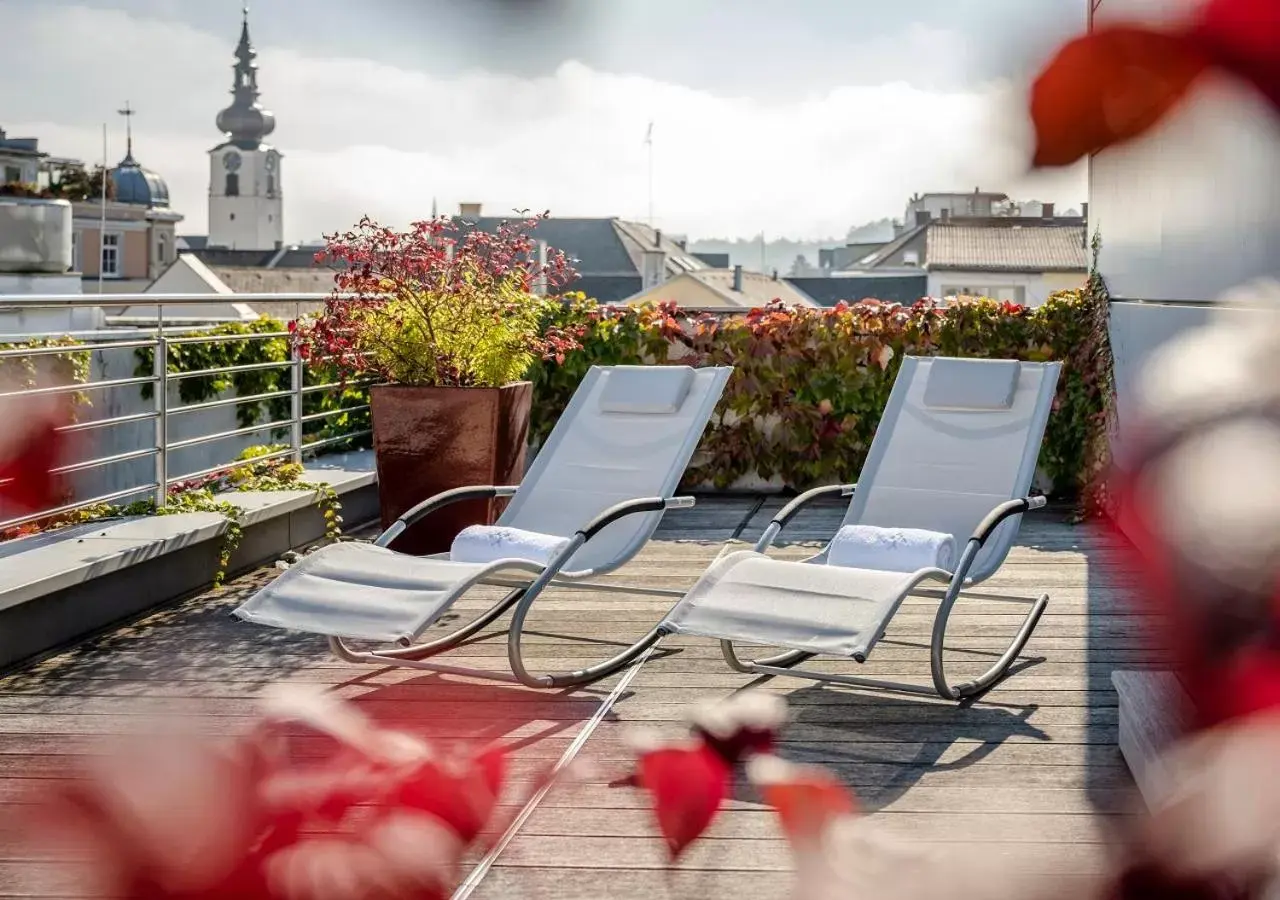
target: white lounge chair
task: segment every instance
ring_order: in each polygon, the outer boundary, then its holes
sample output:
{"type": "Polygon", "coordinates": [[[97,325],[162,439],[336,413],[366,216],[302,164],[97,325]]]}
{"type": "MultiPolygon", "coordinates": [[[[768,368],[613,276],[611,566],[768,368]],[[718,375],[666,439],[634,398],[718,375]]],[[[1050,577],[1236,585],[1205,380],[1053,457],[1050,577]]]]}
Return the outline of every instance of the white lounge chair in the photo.
{"type": "Polygon", "coordinates": [[[772,520],[753,551],[732,552],[716,560],[658,628],[663,633],[719,638],[728,665],[742,673],[796,676],[823,681],[927,694],[959,701],[987,690],[1005,675],[1025,645],[1047,605],[1048,595],[1021,599],[1032,606],[1010,646],[983,675],[959,685],[947,682],[943,656],[948,618],[960,593],[992,576],[1002,564],[1016,536],[1023,512],[1045,506],[1045,498],[1028,496],[1060,369],[1060,363],[909,357],[904,360],[857,484],[815,489],[797,497],[772,520]],[[767,558],[765,552],[796,513],[815,499],[835,494],[852,495],[843,525],[922,530],[952,536],[958,558],[949,566],[854,568],[829,564],[832,543],[812,559],[794,562],[767,558]],[[864,663],[904,599],[911,594],[941,596],[931,640],[931,687],[798,669],[793,666],[815,655],[832,655],[864,663]],[[733,646],[737,642],[787,649],[784,654],[756,661],[742,661],[733,646]],[[920,587],[930,581],[947,583],[945,591],[920,587]]]}
{"type": "Polygon", "coordinates": [[[633,558],[647,543],[667,509],[693,507],[694,499],[674,495],[732,371],[732,367],[616,366],[590,369],[519,486],[476,486],[447,491],[412,508],[372,543],[343,542],[326,546],[306,556],[235,610],[234,615],[248,622],[329,637],[332,651],[344,660],[415,668],[557,687],[592,682],[622,668],[648,649],[660,636],[656,629],[635,645],[600,664],[562,675],[534,676],[516,654],[511,657],[513,674],[459,668],[426,660],[472,636],[520,601],[522,614],[548,585],[678,597],[684,592],[591,583],[585,580],[616,570],[633,558]],[[420,557],[394,552],[385,546],[408,527],[449,503],[494,497],[512,498],[493,529],[480,533],[494,545],[480,557],[449,553],[420,557]],[[418,644],[421,635],[467,591],[480,584],[507,586],[511,592],[471,622],[440,639],[418,644]],[[382,650],[358,651],[347,646],[350,639],[394,645],[382,650]]]}

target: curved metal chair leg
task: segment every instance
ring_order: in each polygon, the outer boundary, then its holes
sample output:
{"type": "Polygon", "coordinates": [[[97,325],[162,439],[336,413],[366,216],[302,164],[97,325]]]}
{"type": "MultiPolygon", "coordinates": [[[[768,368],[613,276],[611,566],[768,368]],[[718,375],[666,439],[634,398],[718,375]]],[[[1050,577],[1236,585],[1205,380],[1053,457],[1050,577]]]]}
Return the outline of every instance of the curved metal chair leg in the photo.
{"type": "Polygon", "coordinates": [[[1028,613],[1013,640],[998,660],[986,671],[974,679],[952,686],[947,682],[943,653],[947,622],[955,598],[949,590],[936,618],[931,646],[931,669],[935,690],[946,699],[961,701],[986,691],[1002,679],[1024,649],[1048,604],[1049,598],[1047,594],[1041,594],[1028,613]]]}
{"type": "Polygon", "coordinates": [[[521,650],[520,632],[514,622],[509,635],[509,660],[512,671],[518,680],[526,686],[540,688],[563,688],[583,686],[607,677],[627,667],[650,652],[667,633],[662,628],[655,628],[635,643],[609,659],[575,671],[540,675],[530,672],[525,664],[521,650]]]}
{"type": "Polygon", "coordinates": [[[487,610],[465,625],[436,640],[395,648],[380,649],[374,653],[352,650],[339,638],[330,642],[339,657],[349,662],[363,662],[393,660],[403,660],[418,661],[453,649],[500,617],[524,596],[526,588],[517,588],[509,593],[487,610]]]}
{"type": "Polygon", "coordinates": [[[788,668],[811,658],[815,655],[804,651],[790,651],[760,660],[743,661],[736,653],[732,641],[721,640],[720,645],[722,653],[727,664],[736,671],[743,674],[769,674],[760,672],[756,666],[768,666],[774,668],[788,668]]]}

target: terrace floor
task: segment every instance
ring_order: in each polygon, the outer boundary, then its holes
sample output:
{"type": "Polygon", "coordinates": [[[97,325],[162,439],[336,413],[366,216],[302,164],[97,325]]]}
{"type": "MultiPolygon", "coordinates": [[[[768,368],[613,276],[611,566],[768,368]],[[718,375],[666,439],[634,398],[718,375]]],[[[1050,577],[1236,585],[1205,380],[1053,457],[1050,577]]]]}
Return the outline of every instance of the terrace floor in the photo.
{"type": "MultiPolygon", "coordinates": [[[[294,681],[329,686],[382,720],[443,736],[508,740],[516,746],[516,775],[527,782],[584,736],[578,756],[595,770],[583,783],[554,785],[495,856],[473,869],[462,894],[478,898],[711,898],[788,896],[790,856],[770,814],[743,785],[706,836],[670,874],[642,793],[608,785],[625,767],[624,729],[640,724],[678,735],[686,707],[703,698],[723,696],[752,682],[726,668],[713,641],[670,639],[638,669],[581,691],[543,692],[406,670],[361,668],[335,661],[320,639],[281,634],[234,621],[226,613],[243,596],[275,574],[267,568],[0,680],[0,802],[21,802],[26,787],[63,776],[70,755],[91,752],[99,737],[128,733],[160,710],[211,733],[225,733],[249,723],[257,691],[271,682],[294,681]]],[[[967,709],[941,701],[820,686],[790,678],[755,683],[787,695],[792,713],[781,755],[832,767],[890,832],[925,843],[984,843],[1013,860],[1036,858],[1045,873],[1068,879],[1098,870],[1108,827],[1133,809],[1133,786],[1116,746],[1117,712],[1110,672],[1159,662],[1159,655],[1124,605],[1125,580],[1088,532],[1052,509],[1026,518],[1018,545],[990,589],[1025,594],[1048,591],[1052,601],[1014,676],[967,709]]],[[[660,598],[552,592],[537,601],[526,650],[550,668],[583,664],[647,632],[669,605],[660,598]]],[[[779,499],[705,498],[695,510],[669,513],[658,538],[620,577],[649,586],[687,587],[729,540],[753,541],[780,503],[779,499]]],[[[1021,618],[1021,607],[983,599],[958,605],[950,630],[951,662],[956,678],[985,666],[1007,643],[1021,618]]],[[[909,600],[862,671],[869,676],[928,680],[928,641],[935,601],[909,600]]],[[[0,832],[0,897],[68,896],[66,878],[57,868],[17,851],[16,834],[0,832]]],[[[786,533],[793,542],[817,542],[831,536],[842,508],[827,504],[804,513],[786,533]]],[[[459,665],[505,666],[505,641],[497,631],[454,653],[459,665]]],[[[813,544],[791,543],[777,555],[795,557],[811,551],[813,544]]],[[[838,671],[859,668],[851,663],[812,663],[838,671]]]]}

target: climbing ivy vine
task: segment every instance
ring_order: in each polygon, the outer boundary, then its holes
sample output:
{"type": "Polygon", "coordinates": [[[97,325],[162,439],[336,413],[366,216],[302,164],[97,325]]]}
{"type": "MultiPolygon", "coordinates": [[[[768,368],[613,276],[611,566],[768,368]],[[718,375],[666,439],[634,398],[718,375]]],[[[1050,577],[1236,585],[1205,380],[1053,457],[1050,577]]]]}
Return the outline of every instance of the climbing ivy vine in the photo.
{"type": "MultiPolygon", "coordinates": [[[[183,404],[205,403],[232,389],[238,397],[251,397],[288,390],[291,386],[289,340],[285,323],[264,316],[251,323],[231,323],[200,332],[200,336],[217,339],[211,342],[170,343],[167,353],[167,370],[173,375],[227,367],[275,363],[276,367],[179,379],[179,398],[183,404]]],[[[368,389],[350,384],[331,389],[303,394],[303,416],[329,411],[335,414],[303,425],[303,442],[336,438],[371,428],[368,409],[339,412],[368,404],[368,389]]],[[[239,427],[249,428],[262,422],[282,422],[291,416],[290,398],[286,396],[237,404],[236,411],[239,427]]],[[[311,363],[303,369],[303,387],[337,383],[341,380],[333,369],[311,363]]],[[[135,349],[137,377],[149,375],[154,371],[154,352],[152,348],[135,349]]],[[[370,446],[367,438],[352,438],[349,442],[335,441],[334,449],[356,449],[370,446]]],[[[153,395],[152,385],[144,385],[143,394],[147,399],[153,395]]],[[[284,429],[274,429],[273,438],[284,438],[284,429]]]]}
{"type": "Polygon", "coordinates": [[[272,455],[286,449],[283,445],[264,445],[246,448],[225,471],[170,486],[164,508],[158,508],[154,497],[125,504],[99,504],[0,531],[1,541],[71,526],[125,517],[203,512],[216,514],[226,518],[228,525],[219,548],[219,564],[214,580],[215,587],[222,585],[231,558],[243,537],[242,510],[225,496],[230,492],[312,490],[325,523],[326,539],[335,541],[341,538],[341,504],[333,487],[326,483],[309,482],[303,479],[303,467],[298,463],[272,455]]]}

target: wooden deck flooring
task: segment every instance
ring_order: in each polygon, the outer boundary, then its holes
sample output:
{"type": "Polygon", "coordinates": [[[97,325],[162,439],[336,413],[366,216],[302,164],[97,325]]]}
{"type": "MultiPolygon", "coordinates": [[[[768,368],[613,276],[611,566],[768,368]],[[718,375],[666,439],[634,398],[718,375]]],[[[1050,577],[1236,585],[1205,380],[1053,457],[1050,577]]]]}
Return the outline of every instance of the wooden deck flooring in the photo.
{"type": "MultiPolygon", "coordinates": [[[[554,785],[495,857],[471,875],[464,892],[474,898],[726,898],[748,893],[766,900],[787,897],[789,856],[772,817],[743,785],[709,833],[670,874],[640,792],[608,785],[625,767],[624,728],[640,724],[676,735],[690,703],[731,693],[751,682],[726,668],[713,641],[671,639],[638,670],[576,692],[545,692],[411,671],[358,668],[332,660],[321,640],[277,633],[230,620],[226,613],[240,597],[274,575],[264,570],[0,680],[0,799],[13,808],[34,784],[63,777],[70,755],[91,752],[99,737],[128,733],[157,713],[212,734],[233,731],[251,720],[257,691],[273,681],[299,681],[330,686],[382,720],[447,737],[506,739],[517,745],[516,778],[527,780],[566,751],[584,728],[594,726],[578,756],[595,770],[583,783],[554,785]],[[599,722],[593,722],[620,677],[630,681],[599,722]]],[[[1017,594],[1050,593],[1051,603],[1014,676],[968,709],[924,698],[869,693],[790,679],[757,682],[757,687],[786,694],[792,713],[781,755],[833,767],[891,832],[925,843],[985,843],[1015,859],[1033,848],[1044,871],[1066,879],[1096,871],[1109,826],[1133,809],[1133,785],[1116,748],[1117,712],[1111,670],[1159,664],[1161,655],[1124,604],[1126,580],[1087,532],[1050,511],[1025,520],[1018,546],[989,589],[1017,594]]],[[[551,669],[584,664],[638,638],[660,618],[669,600],[554,591],[538,601],[525,643],[529,654],[551,669]]],[[[670,513],[658,539],[619,577],[648,586],[687,587],[730,539],[754,540],[777,507],[777,500],[707,499],[692,511],[670,513]]],[[[948,635],[955,677],[984,668],[1016,631],[1022,607],[977,599],[958,606],[948,635]]],[[[928,641],[935,601],[909,600],[861,674],[928,682],[928,641]]],[[[11,822],[0,833],[0,897],[67,896],[66,876],[50,864],[23,855],[11,822]]],[[[805,513],[787,532],[791,542],[820,541],[834,532],[841,508],[830,504],[805,513]]],[[[505,640],[496,632],[453,654],[451,663],[504,668],[505,640]]],[[[795,557],[813,549],[794,543],[778,553],[795,557]]],[[[812,664],[836,671],[860,668],[835,662],[812,664]]]]}

